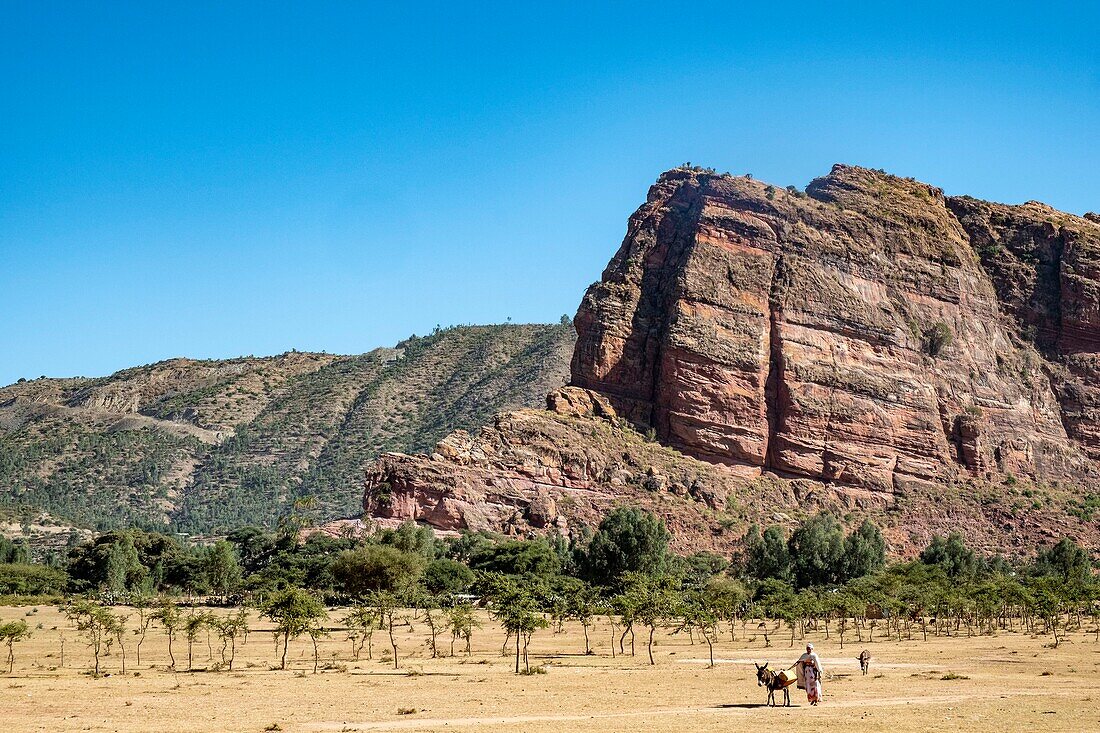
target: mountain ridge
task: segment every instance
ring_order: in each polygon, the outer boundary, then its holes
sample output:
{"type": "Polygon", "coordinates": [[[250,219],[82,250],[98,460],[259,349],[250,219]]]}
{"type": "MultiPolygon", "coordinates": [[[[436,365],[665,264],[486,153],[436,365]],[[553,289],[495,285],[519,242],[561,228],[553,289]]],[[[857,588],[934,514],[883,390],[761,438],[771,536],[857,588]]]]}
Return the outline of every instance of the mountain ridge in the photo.
{"type": "Polygon", "coordinates": [[[475,428],[496,409],[538,404],[547,390],[564,382],[573,337],[571,325],[508,325],[453,327],[359,355],[293,352],[275,356],[211,360],[173,359],[123,370],[107,377],[30,380],[0,388],[0,510],[27,518],[46,510],[56,521],[103,529],[130,523],[202,534],[226,530],[242,523],[273,525],[295,497],[317,495],[319,516],[327,518],[356,511],[363,467],[374,456],[389,449],[423,450],[454,428],[475,428]]]}

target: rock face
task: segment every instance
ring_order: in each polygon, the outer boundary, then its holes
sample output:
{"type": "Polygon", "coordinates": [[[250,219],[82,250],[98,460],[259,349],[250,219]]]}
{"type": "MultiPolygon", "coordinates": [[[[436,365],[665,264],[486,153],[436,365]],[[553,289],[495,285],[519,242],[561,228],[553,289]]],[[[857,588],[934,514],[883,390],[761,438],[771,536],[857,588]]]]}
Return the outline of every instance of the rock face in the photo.
{"type": "Polygon", "coordinates": [[[967,231],[983,267],[992,280],[1004,310],[1015,318],[1019,332],[1041,352],[1048,362],[1049,381],[1061,404],[1061,418],[1066,431],[1093,460],[1100,459],[1100,217],[1090,213],[1081,218],[1067,215],[1033,201],[1018,207],[993,204],[968,198],[952,198],[947,203],[967,231]]]}
{"type": "Polygon", "coordinates": [[[988,472],[1045,477],[1075,475],[1090,468],[1078,448],[1097,445],[1095,410],[1098,263],[1097,224],[1040,206],[1002,207],[959,199],[947,200],[938,188],[865,169],[837,166],[801,194],[750,180],[679,168],[663,175],[630,221],[627,237],[598,283],[589,288],[575,320],[579,336],[572,363],[573,384],[605,394],[617,411],[639,425],[653,427],[659,439],[693,456],[751,472],[767,471],[891,493],[912,480],[935,481],[988,472]],[[991,240],[1007,240],[995,261],[986,262],[991,240]],[[1041,339],[1030,344],[1021,327],[1039,326],[1041,339]],[[1052,379],[1053,359],[1067,367],[1067,376],[1052,379]]]}
{"type": "Polygon", "coordinates": [[[712,546],[722,527],[796,515],[824,506],[861,516],[877,514],[900,551],[917,547],[932,532],[966,528],[978,545],[1007,551],[1068,534],[1095,547],[1098,530],[1065,485],[1096,492],[1100,432],[1100,220],[1063,214],[1041,204],[1006,206],[947,196],[933,186],[871,170],[839,165],[802,192],[691,167],[663,173],[629,223],[626,237],[598,282],[589,288],[574,320],[578,337],[571,364],[571,385],[550,395],[541,424],[567,423],[574,429],[549,440],[503,415],[491,433],[445,440],[432,458],[386,455],[367,476],[366,513],[392,520],[415,518],[445,529],[477,528],[519,532],[548,527],[563,531],[590,520],[614,500],[660,505],[653,495],[682,499],[671,515],[697,546],[712,546]],[[627,423],[673,451],[675,469],[620,466],[621,446],[593,440],[601,425],[627,423]],[[1044,510],[1028,506],[1035,491],[1047,497],[1044,510]]]}
{"type": "MultiPolygon", "coordinates": [[[[728,549],[739,535],[715,524],[710,515],[727,507],[730,493],[737,491],[742,501],[754,496],[757,506],[797,507],[796,490],[780,482],[762,482],[750,488],[724,468],[695,461],[647,439],[621,421],[571,413],[526,410],[501,413],[475,436],[460,430],[440,442],[432,456],[384,455],[368,470],[364,512],[375,522],[385,524],[409,520],[423,522],[444,533],[460,530],[489,531],[518,536],[546,530],[566,535],[582,526],[595,526],[609,509],[623,503],[644,507],[662,516],[674,534],[674,544],[679,550],[728,549]]],[[[564,389],[575,396],[581,390],[564,389]]]]}

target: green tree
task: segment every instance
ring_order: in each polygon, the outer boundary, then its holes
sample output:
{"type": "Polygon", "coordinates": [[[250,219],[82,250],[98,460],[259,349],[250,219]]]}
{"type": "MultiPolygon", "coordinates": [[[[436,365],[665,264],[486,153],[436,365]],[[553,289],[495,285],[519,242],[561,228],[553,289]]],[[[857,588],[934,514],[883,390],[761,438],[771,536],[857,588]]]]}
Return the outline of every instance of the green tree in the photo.
{"type": "Polygon", "coordinates": [[[618,507],[610,512],[600,524],[589,545],[585,564],[588,577],[594,582],[605,585],[613,583],[627,573],[658,574],[666,567],[670,535],[663,522],[655,515],[634,507],[618,507]]]}
{"type": "Polygon", "coordinates": [[[233,671],[235,659],[237,639],[247,635],[249,616],[245,609],[238,609],[235,613],[221,618],[213,617],[211,622],[218,635],[221,642],[221,654],[222,664],[228,666],[229,671],[233,671]]]}
{"type": "Polygon", "coordinates": [[[670,575],[655,575],[637,572],[631,572],[623,575],[624,595],[635,619],[648,628],[647,650],[650,665],[655,664],[653,653],[654,636],[657,629],[665,623],[675,612],[678,592],[675,581],[670,575]]]}
{"type": "Polygon", "coordinates": [[[354,598],[364,598],[377,591],[405,593],[420,579],[424,571],[425,562],[422,556],[389,546],[370,545],[340,553],[332,563],[330,571],[337,584],[345,593],[354,598]]]}
{"type": "Polygon", "coordinates": [[[441,553],[442,547],[430,527],[419,525],[412,521],[406,521],[395,529],[383,529],[376,533],[373,538],[378,544],[393,547],[404,552],[421,556],[426,563],[438,557],[441,553]]]}
{"type": "Polygon", "coordinates": [[[359,656],[363,651],[363,645],[366,644],[366,659],[374,659],[373,638],[381,618],[373,605],[362,603],[356,603],[343,617],[344,626],[348,626],[348,639],[352,644],[352,651],[355,661],[359,661],[359,656]]]}
{"type": "Polygon", "coordinates": [[[946,538],[939,535],[934,535],[929,545],[920,555],[920,560],[927,565],[936,565],[943,569],[947,576],[953,579],[968,579],[972,577],[976,569],[977,563],[974,552],[967,547],[961,533],[953,532],[946,538]]]}
{"type": "Polygon", "coordinates": [[[16,620],[0,624],[0,643],[7,645],[9,668],[9,674],[13,673],[15,656],[13,647],[16,642],[20,642],[30,637],[31,633],[25,621],[21,620],[16,620]]]}
{"type": "Polygon", "coordinates": [[[115,638],[117,619],[109,609],[88,601],[79,601],[68,608],[66,614],[70,621],[74,622],[78,631],[85,639],[94,656],[94,673],[97,677],[100,673],[100,662],[103,649],[106,643],[115,638]]]}
{"type": "Polygon", "coordinates": [[[845,536],[839,522],[831,514],[821,513],[804,521],[791,535],[788,545],[794,578],[798,587],[833,584],[841,581],[844,569],[845,536]]]}
{"type": "Polygon", "coordinates": [[[560,558],[545,539],[540,538],[533,540],[509,540],[480,548],[470,559],[470,567],[479,571],[512,575],[523,575],[544,578],[557,574],[560,570],[560,558]]]}
{"type": "Polygon", "coordinates": [[[531,637],[536,630],[548,626],[547,622],[541,613],[536,600],[527,584],[519,584],[510,576],[498,575],[491,580],[489,596],[490,612],[510,636],[515,636],[515,673],[520,673],[521,659],[526,670],[530,672],[528,649],[531,637]]]}
{"type": "Polygon", "coordinates": [[[399,669],[398,646],[395,634],[395,625],[398,620],[398,613],[401,606],[399,598],[396,594],[386,591],[380,591],[372,595],[373,603],[377,610],[381,628],[387,631],[393,656],[394,669],[399,669]]]}
{"type": "Polygon", "coordinates": [[[343,620],[349,631],[348,640],[352,641],[353,660],[358,661],[365,643],[368,649],[368,659],[372,659],[372,640],[374,631],[378,629],[381,619],[378,610],[372,605],[360,603],[352,607],[344,616],[343,620]]]}
{"type": "Polygon", "coordinates": [[[449,621],[451,632],[451,656],[454,656],[454,644],[460,638],[465,641],[465,652],[468,657],[471,653],[471,640],[473,631],[482,627],[474,612],[473,606],[468,603],[462,603],[452,607],[449,612],[449,621]]]}
{"type": "Polygon", "coordinates": [[[777,526],[768,526],[761,535],[758,528],[754,526],[750,529],[745,541],[746,575],[760,580],[773,579],[788,581],[792,576],[790,552],[782,528],[777,526]]]}
{"type": "Polygon", "coordinates": [[[202,550],[202,570],[206,584],[216,593],[226,598],[241,579],[242,571],[233,545],[226,541],[220,541],[202,550]]]}
{"type": "Polygon", "coordinates": [[[885,566],[885,558],[886,544],[880,530],[871,520],[866,519],[857,530],[848,535],[844,544],[844,567],[846,578],[856,578],[879,571],[885,566]]]}
{"type": "Polygon", "coordinates": [[[176,666],[173,649],[173,643],[176,635],[182,626],[183,620],[176,604],[168,599],[162,599],[157,609],[150,614],[151,618],[160,623],[168,639],[168,650],[171,662],[171,666],[174,670],[176,666]]]}
{"type": "Polygon", "coordinates": [[[59,595],[65,592],[68,581],[68,576],[64,571],[42,565],[17,563],[0,564],[0,595],[59,595]]]}
{"type": "Polygon", "coordinates": [[[590,645],[589,632],[593,619],[598,609],[598,595],[595,589],[586,583],[579,580],[565,588],[566,605],[568,617],[580,623],[583,627],[585,646],[585,654],[589,655],[593,653],[590,645]]]}
{"type": "Polygon", "coordinates": [[[1063,538],[1055,546],[1040,551],[1035,562],[1035,569],[1038,574],[1055,576],[1066,582],[1076,582],[1081,583],[1091,578],[1092,564],[1086,551],[1069,538],[1063,538]]]}
{"type": "MultiPolygon", "coordinates": [[[[753,597],[754,604],[765,620],[783,621],[792,626],[796,623],[800,612],[797,595],[791,585],[781,580],[775,579],[769,579],[760,582],[756,587],[753,597]]],[[[766,623],[762,625],[765,630],[765,646],[771,646],[766,623]]]]}
{"type": "Polygon", "coordinates": [[[431,594],[445,596],[459,594],[468,592],[475,579],[475,573],[463,563],[447,558],[438,558],[427,565],[424,572],[423,583],[427,591],[431,594]]]}
{"type": "Polygon", "coordinates": [[[206,614],[200,613],[196,614],[192,608],[192,613],[182,619],[182,627],[187,641],[188,671],[193,670],[192,655],[193,645],[199,635],[203,630],[208,628],[208,618],[206,614]]]}
{"type": "Polygon", "coordinates": [[[145,569],[139,560],[132,536],[128,533],[123,533],[119,541],[112,545],[107,556],[106,575],[106,590],[116,594],[122,594],[138,585],[145,573],[145,569]]]}
{"type": "Polygon", "coordinates": [[[737,580],[726,577],[712,577],[702,590],[704,601],[708,608],[712,609],[718,618],[727,622],[730,628],[731,640],[736,640],[735,622],[740,618],[749,599],[749,595],[743,583],[737,580]]]}
{"type": "Polygon", "coordinates": [[[714,669],[714,644],[717,640],[719,617],[717,610],[711,604],[711,599],[705,592],[697,591],[692,591],[680,606],[680,612],[684,627],[698,631],[708,644],[709,662],[709,667],[714,669]]]}
{"type": "Polygon", "coordinates": [[[301,588],[291,587],[274,594],[262,605],[261,615],[273,622],[275,626],[272,632],[277,641],[281,640],[282,646],[280,669],[286,669],[287,652],[289,641],[311,631],[327,618],[327,614],[321,602],[316,596],[301,588]]]}
{"type": "Polygon", "coordinates": [[[25,542],[15,543],[0,534],[0,563],[11,564],[28,564],[32,561],[29,549],[25,542]]]}

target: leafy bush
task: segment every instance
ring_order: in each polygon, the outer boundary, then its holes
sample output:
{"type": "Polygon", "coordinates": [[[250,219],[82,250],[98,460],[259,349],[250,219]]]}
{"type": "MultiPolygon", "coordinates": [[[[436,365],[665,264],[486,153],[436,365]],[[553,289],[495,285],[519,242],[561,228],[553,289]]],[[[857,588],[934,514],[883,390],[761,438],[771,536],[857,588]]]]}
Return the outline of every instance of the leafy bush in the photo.
{"type": "Polygon", "coordinates": [[[64,592],[68,583],[68,577],[66,573],[60,570],[41,565],[17,563],[0,564],[0,595],[43,596],[59,595],[64,592]]]}
{"type": "Polygon", "coordinates": [[[937,322],[924,330],[923,335],[923,348],[926,354],[933,357],[937,357],[941,355],[946,348],[950,345],[953,339],[953,335],[949,327],[944,322],[937,322]]]}

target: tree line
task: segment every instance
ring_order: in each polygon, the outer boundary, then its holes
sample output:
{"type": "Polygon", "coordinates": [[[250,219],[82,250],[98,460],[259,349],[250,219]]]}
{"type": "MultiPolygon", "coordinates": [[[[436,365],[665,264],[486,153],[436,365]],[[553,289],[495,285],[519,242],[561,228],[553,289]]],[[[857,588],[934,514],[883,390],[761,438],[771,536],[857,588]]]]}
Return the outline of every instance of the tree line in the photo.
{"type": "MultiPolygon", "coordinates": [[[[289,644],[304,637],[312,642],[316,670],[318,642],[338,627],[350,643],[351,656],[372,658],[376,632],[395,668],[403,657],[395,630],[415,618],[427,628],[426,646],[432,656],[471,649],[470,639],[481,625],[474,604],[482,604],[507,635],[505,652],[513,655],[516,672],[530,671],[528,649],[534,633],[575,621],[584,631],[584,653],[593,653],[590,632],[596,618],[605,619],[611,630],[611,654],[635,654],[641,645],[650,664],[658,632],[685,633],[713,648],[721,637],[762,638],[766,647],[781,637],[790,645],[812,631],[840,642],[987,634],[1010,628],[1050,635],[1053,644],[1090,623],[1100,642],[1100,585],[1089,553],[1067,538],[1024,559],[980,558],[959,534],[935,537],[916,560],[887,564],[883,534],[869,520],[847,533],[837,518],[825,513],[807,518],[789,532],[779,526],[749,529],[740,552],[730,558],[704,552],[683,556],[670,552],[668,530],[657,516],[626,506],[610,512],[595,530],[575,537],[511,538],[471,532],[445,540],[412,523],[362,536],[314,534],[302,540],[296,526],[274,533],[251,527],[239,529],[212,545],[189,545],[167,535],[139,530],[113,531],[70,549],[64,563],[33,564],[10,543],[0,542],[0,594],[57,599],[91,649],[99,672],[100,650],[116,646],[124,653],[128,641],[139,647],[151,627],[166,633],[171,667],[177,668],[176,643],[186,643],[188,670],[192,664],[192,647],[204,637],[209,651],[218,643],[223,665],[231,670],[237,642],[247,637],[250,613],[272,622],[282,668],[289,644]],[[231,607],[232,613],[197,610],[199,604],[231,607]],[[336,618],[328,617],[332,606],[349,607],[336,618]]],[[[4,625],[0,637],[9,649],[29,631],[4,625]]]]}

